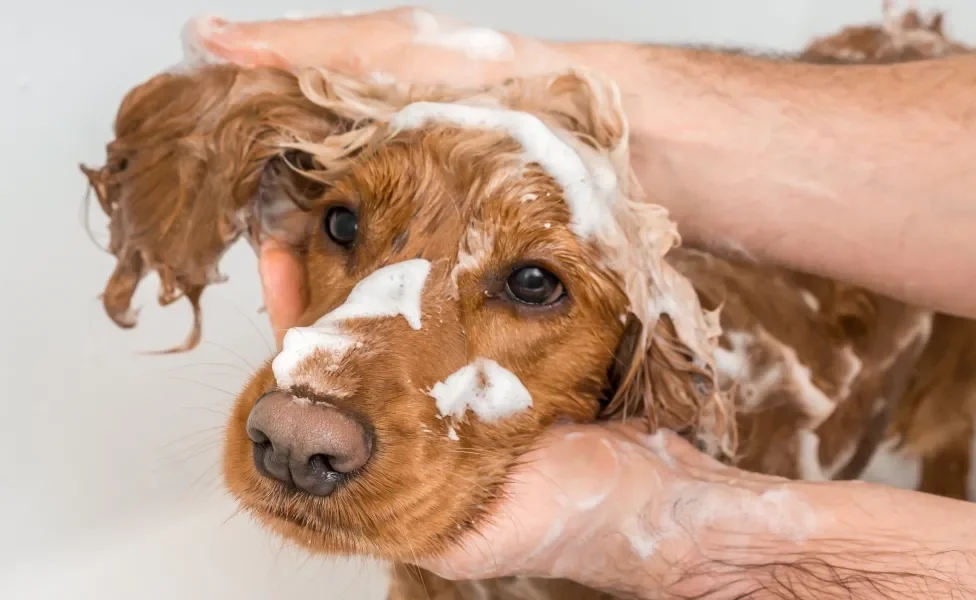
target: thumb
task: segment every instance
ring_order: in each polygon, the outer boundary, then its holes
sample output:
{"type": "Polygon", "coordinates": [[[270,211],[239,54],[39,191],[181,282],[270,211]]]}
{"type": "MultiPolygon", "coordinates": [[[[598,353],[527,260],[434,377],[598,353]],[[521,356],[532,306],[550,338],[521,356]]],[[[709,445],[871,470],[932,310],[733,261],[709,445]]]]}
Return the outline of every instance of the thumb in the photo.
{"type": "Polygon", "coordinates": [[[275,337],[276,345],[280,348],[284,334],[288,328],[295,326],[299,321],[306,307],[304,276],[304,269],[298,258],[286,247],[271,239],[261,244],[259,260],[259,271],[262,287],[262,293],[275,337]]]}

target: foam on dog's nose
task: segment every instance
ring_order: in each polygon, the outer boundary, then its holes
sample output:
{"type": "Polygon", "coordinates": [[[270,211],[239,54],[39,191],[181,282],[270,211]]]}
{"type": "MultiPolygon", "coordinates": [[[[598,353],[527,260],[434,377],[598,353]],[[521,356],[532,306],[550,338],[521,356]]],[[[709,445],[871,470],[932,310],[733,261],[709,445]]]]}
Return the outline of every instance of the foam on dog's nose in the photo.
{"type": "Polygon", "coordinates": [[[445,381],[436,383],[428,394],[435,399],[440,415],[462,418],[469,409],[484,421],[492,422],[529,408],[532,404],[532,396],[516,375],[491,359],[479,358],[449,376],[445,381]]]}
{"type": "Polygon", "coordinates": [[[359,345],[358,341],[343,331],[342,323],[351,319],[403,317],[413,330],[421,329],[421,304],[424,287],[430,271],[430,262],[423,259],[412,259],[387,266],[375,271],[356,284],[347,297],[344,303],[309,327],[289,329],[284,338],[282,351],[272,361],[272,369],[279,387],[287,387],[294,384],[294,374],[301,364],[313,355],[322,352],[332,361],[339,361],[351,349],[359,345]]]}

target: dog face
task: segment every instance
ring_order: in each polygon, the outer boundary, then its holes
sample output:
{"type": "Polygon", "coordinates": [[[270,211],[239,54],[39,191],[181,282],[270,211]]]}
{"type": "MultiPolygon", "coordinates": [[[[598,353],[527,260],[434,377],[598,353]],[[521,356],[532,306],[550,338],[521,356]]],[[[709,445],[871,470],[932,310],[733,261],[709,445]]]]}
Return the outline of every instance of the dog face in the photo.
{"type": "Polygon", "coordinates": [[[494,501],[504,495],[507,475],[548,426],[560,421],[583,422],[614,413],[650,415],[661,425],[689,432],[692,437],[722,439],[731,427],[709,363],[712,326],[690,287],[661,258],[675,240],[672,226],[660,208],[633,200],[626,149],[626,126],[611,88],[600,88],[587,78],[574,74],[515,85],[471,101],[411,103],[361,127],[354,149],[347,139],[302,145],[310,170],[294,169],[286,159],[273,160],[264,171],[259,201],[292,225],[288,235],[306,257],[311,303],[299,327],[287,332],[281,352],[255,376],[238,399],[227,432],[224,469],[230,491],[263,523],[312,550],[403,560],[435,552],[491,514],[494,501]]]}

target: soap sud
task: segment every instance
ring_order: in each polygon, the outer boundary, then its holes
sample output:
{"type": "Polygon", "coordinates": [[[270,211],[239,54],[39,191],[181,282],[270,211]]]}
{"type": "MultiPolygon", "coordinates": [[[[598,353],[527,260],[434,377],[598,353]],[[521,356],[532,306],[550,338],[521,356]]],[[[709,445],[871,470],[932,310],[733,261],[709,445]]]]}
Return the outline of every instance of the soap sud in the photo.
{"type": "Polygon", "coordinates": [[[727,490],[712,483],[694,482],[677,484],[664,490],[666,496],[653,502],[669,509],[662,512],[653,532],[647,529],[647,524],[655,521],[647,513],[649,506],[633,519],[627,521],[621,531],[629,542],[634,553],[643,560],[654,553],[661,543],[689,535],[696,543],[709,527],[715,526],[746,535],[768,534],[795,543],[802,543],[816,530],[817,520],[812,508],[783,486],[758,494],[745,490],[727,490]]]}
{"type": "Polygon", "coordinates": [[[916,490],[921,482],[922,468],[921,458],[904,451],[896,449],[901,440],[897,438],[891,438],[880,443],[872,457],[859,477],[862,481],[881,484],[902,489],[916,490]]]}
{"type": "Polygon", "coordinates": [[[665,463],[672,470],[677,468],[677,464],[667,449],[664,438],[664,432],[659,430],[653,434],[647,436],[645,442],[647,447],[665,463]]]}
{"type": "Polygon", "coordinates": [[[551,523],[546,535],[536,548],[531,551],[526,559],[532,559],[537,557],[552,547],[558,540],[564,531],[564,525],[562,521],[557,519],[551,523]]]}
{"type": "Polygon", "coordinates": [[[651,556],[657,549],[659,541],[658,536],[650,533],[645,530],[640,517],[628,519],[622,531],[622,532],[630,544],[632,550],[641,560],[645,560],[651,556]]]}
{"type": "Polygon", "coordinates": [[[458,435],[456,431],[453,426],[452,426],[448,428],[448,432],[447,435],[448,439],[454,441],[458,441],[459,439],[458,435]]]}
{"type": "Polygon", "coordinates": [[[357,283],[347,297],[344,303],[309,327],[290,328],[285,334],[281,350],[272,362],[272,369],[279,387],[285,388],[294,384],[294,373],[299,365],[315,354],[326,354],[333,361],[339,361],[351,350],[359,346],[359,342],[345,334],[342,327],[343,322],[352,319],[394,317],[402,315],[412,329],[421,329],[421,302],[424,286],[430,270],[430,262],[423,259],[413,259],[392,264],[375,271],[357,283]]]}
{"type": "Polygon", "coordinates": [[[825,481],[829,479],[819,459],[819,453],[820,439],[817,433],[810,430],[801,429],[796,433],[797,453],[797,462],[798,472],[801,479],[809,481],[825,481]]]}
{"type": "Polygon", "coordinates": [[[438,410],[443,417],[450,416],[461,419],[469,409],[482,420],[488,422],[493,422],[525,410],[532,406],[531,395],[516,375],[503,367],[493,360],[485,358],[479,358],[451,374],[445,381],[436,383],[427,394],[435,399],[438,410]]]}
{"type": "Polygon", "coordinates": [[[819,312],[820,308],[820,302],[816,296],[808,290],[802,289],[800,293],[805,304],[814,312],[819,312]]]}
{"type": "Polygon", "coordinates": [[[281,350],[272,361],[272,368],[278,387],[287,388],[295,384],[294,374],[298,366],[314,355],[322,355],[327,354],[331,360],[338,361],[359,344],[333,327],[316,326],[310,327],[290,328],[284,336],[281,350]]]}
{"type": "Polygon", "coordinates": [[[437,46],[454,49],[474,59],[496,61],[513,57],[513,49],[507,38],[502,34],[492,29],[456,24],[446,19],[437,16],[424,9],[414,9],[413,14],[413,23],[415,30],[414,43],[420,45],[437,46]]]}
{"type": "Polygon", "coordinates": [[[424,287],[430,271],[430,262],[422,258],[403,261],[378,269],[356,284],[343,304],[324,317],[319,321],[331,324],[341,320],[403,316],[412,329],[417,330],[421,329],[421,301],[424,287]]]}
{"type": "Polygon", "coordinates": [[[371,82],[381,85],[392,85],[396,83],[394,76],[388,73],[379,71],[369,73],[369,78],[371,82]]]}
{"type": "Polygon", "coordinates": [[[181,31],[181,39],[183,54],[182,62],[170,68],[170,72],[183,72],[197,66],[213,64],[223,64],[227,61],[211,52],[203,45],[202,39],[223,28],[215,22],[224,20],[215,14],[201,14],[187,21],[181,31]]]}
{"type": "Polygon", "coordinates": [[[726,334],[726,338],[732,347],[729,351],[720,347],[715,348],[713,355],[716,368],[721,375],[733,381],[743,380],[751,376],[751,372],[748,349],[753,341],[753,337],[747,333],[738,331],[730,331],[726,334]]]}
{"type": "Polygon", "coordinates": [[[608,230],[612,220],[609,204],[616,199],[616,179],[599,168],[592,172],[578,152],[537,117],[528,113],[495,107],[429,102],[416,102],[406,106],[391,119],[390,126],[395,130],[417,129],[433,121],[461,127],[504,131],[520,144],[527,161],[538,163],[562,188],[572,216],[571,230],[583,240],[589,239],[595,232],[608,230]]]}
{"type": "Polygon", "coordinates": [[[621,472],[620,463],[617,453],[613,445],[607,439],[601,439],[601,442],[613,458],[614,462],[614,473],[613,477],[604,487],[601,491],[589,497],[577,500],[576,505],[577,510],[585,512],[594,509],[602,504],[609,495],[612,490],[618,485],[621,472]]]}

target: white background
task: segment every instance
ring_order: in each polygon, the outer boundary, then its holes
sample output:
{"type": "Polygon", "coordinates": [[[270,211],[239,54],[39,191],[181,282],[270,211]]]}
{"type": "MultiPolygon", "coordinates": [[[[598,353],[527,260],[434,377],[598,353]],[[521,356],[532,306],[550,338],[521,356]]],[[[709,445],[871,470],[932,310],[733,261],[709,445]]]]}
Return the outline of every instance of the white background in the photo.
{"type": "MultiPolygon", "coordinates": [[[[60,0],[3,0],[0,4],[0,212],[0,540],[0,597],[6,600],[61,599],[198,599],[383,598],[384,574],[360,561],[339,564],[308,558],[275,542],[239,515],[223,493],[217,470],[220,430],[230,403],[250,367],[269,356],[270,332],[262,316],[253,254],[243,243],[229,254],[222,265],[231,282],[207,289],[204,300],[205,340],[199,351],[175,357],[139,356],[140,351],[166,348],[181,341],[190,324],[189,309],[182,303],[163,310],[155,306],[156,278],[145,281],[134,304],[144,307],[139,328],[124,333],[109,322],[97,298],[115,262],[88,239],[79,216],[86,181],[76,167],[79,160],[100,165],[119,101],[129,88],[180,59],[179,31],[186,19],[200,12],[215,12],[234,19],[272,18],[291,10],[377,9],[393,3],[232,0],[60,0]]],[[[424,4],[485,25],[553,38],[594,38],[723,44],[790,50],[843,25],[880,19],[880,0],[576,0],[441,1],[424,4]]],[[[922,2],[922,6],[948,9],[950,32],[969,42],[976,40],[976,4],[967,0],[922,2]]],[[[94,206],[92,226],[104,241],[104,219],[94,206]]]]}

